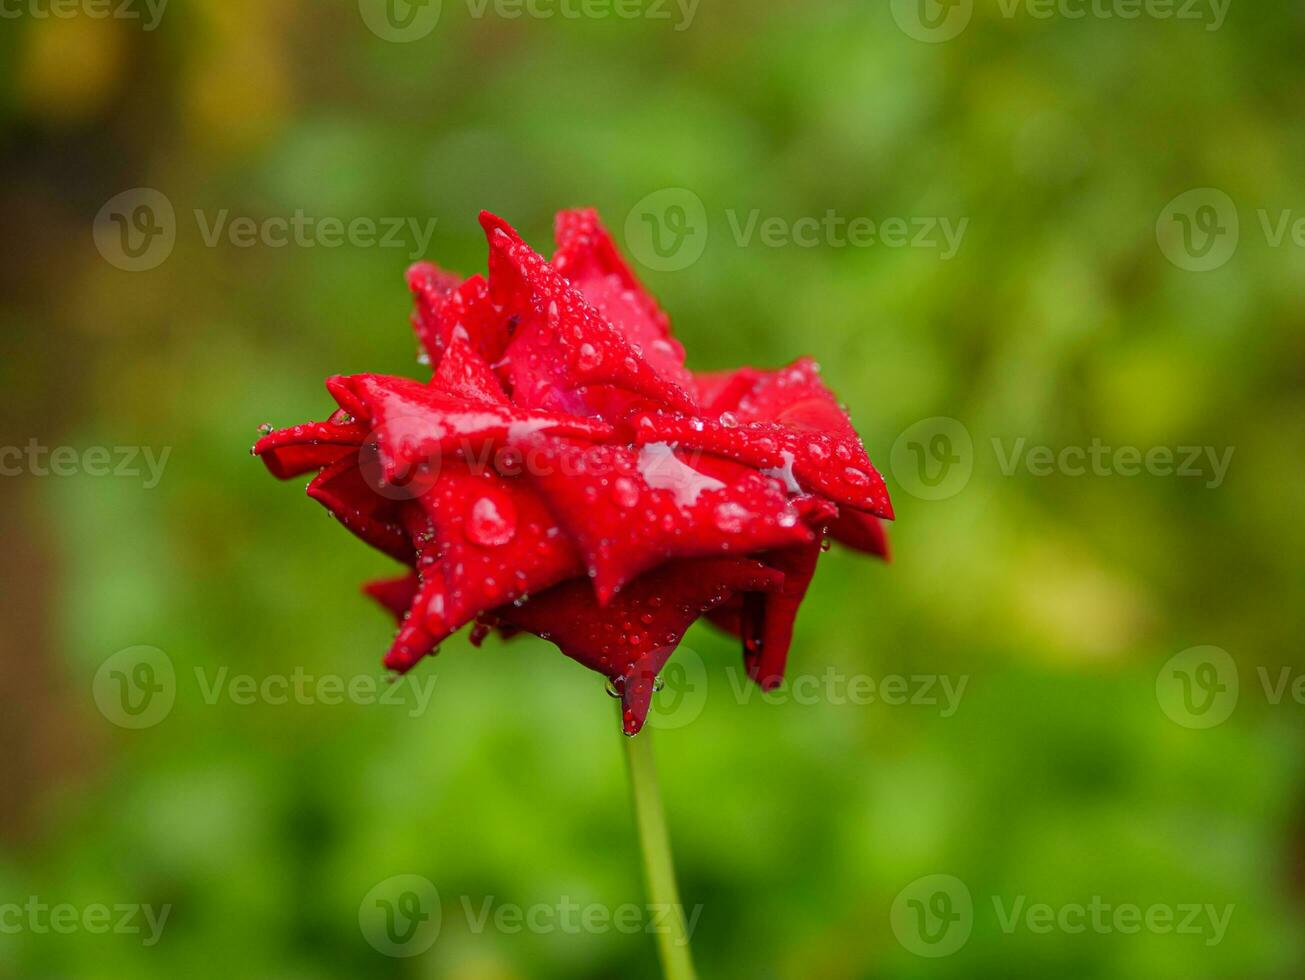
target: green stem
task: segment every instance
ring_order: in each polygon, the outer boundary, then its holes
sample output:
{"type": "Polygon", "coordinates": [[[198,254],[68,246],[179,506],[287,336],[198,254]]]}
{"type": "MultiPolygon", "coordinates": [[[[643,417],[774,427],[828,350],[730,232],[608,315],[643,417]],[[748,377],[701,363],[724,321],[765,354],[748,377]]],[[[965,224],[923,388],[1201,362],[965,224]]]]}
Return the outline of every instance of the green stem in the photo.
{"type": "Polygon", "coordinates": [[[661,925],[657,932],[661,962],[666,980],[697,980],[692,961],[683,908],[678,895],[668,834],[659,790],[650,731],[646,728],[640,735],[624,738],[633,800],[641,847],[649,900],[661,925]]]}

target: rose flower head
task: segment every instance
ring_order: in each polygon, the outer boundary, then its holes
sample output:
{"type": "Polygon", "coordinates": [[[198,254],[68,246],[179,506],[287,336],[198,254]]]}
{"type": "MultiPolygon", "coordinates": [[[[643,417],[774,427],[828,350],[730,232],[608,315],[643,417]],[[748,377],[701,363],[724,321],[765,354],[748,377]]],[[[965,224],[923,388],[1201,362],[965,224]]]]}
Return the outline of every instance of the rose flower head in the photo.
{"type": "Polygon", "coordinates": [[[827,538],[887,558],[883,519],[893,518],[889,495],[845,412],[807,357],[775,371],[690,372],[667,316],[639,282],[592,209],[559,213],[554,257],[546,261],[501,218],[481,213],[489,248],[488,275],[463,279],[424,261],[407,270],[415,305],[413,324],[433,375],[428,381],[374,374],[335,376],[325,384],[339,408],[325,420],[269,432],[252,449],[279,479],[314,474],[307,491],[355,535],[409,567],[404,575],[363,586],[400,624],[385,666],[405,673],[468,623],[478,645],[488,632],[536,634],[607,679],[622,699],[625,732],[634,735],[644,725],[657,676],[691,624],[702,616],[739,637],[748,674],[766,690],[782,680],[796,616],[827,538]]]}

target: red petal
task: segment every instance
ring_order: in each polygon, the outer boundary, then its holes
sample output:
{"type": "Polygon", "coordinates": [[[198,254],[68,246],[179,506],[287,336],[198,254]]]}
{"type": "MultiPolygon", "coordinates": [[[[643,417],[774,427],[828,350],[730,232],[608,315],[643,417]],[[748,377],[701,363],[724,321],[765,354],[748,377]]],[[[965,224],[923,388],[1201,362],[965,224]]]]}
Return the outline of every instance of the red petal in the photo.
{"type": "Polygon", "coordinates": [[[410,572],[405,575],[393,578],[375,580],[364,584],[362,591],[376,601],[400,622],[409,611],[418,593],[419,581],[416,572],[410,572]]]}
{"type": "Polygon", "coordinates": [[[252,452],[261,458],[270,472],[279,479],[289,479],[321,468],[347,455],[361,444],[367,434],[367,427],[363,424],[328,421],[296,425],[267,434],[255,443],[252,452]]]}
{"type": "Polygon", "coordinates": [[[622,334],[640,356],[644,357],[660,376],[686,391],[693,391],[694,378],[684,366],[685,350],[670,334],[669,319],[638,280],[620,255],[610,235],[592,209],[559,212],[554,232],[558,247],[552,262],[553,267],[581,291],[583,298],[622,334]]]}
{"type": "Polygon", "coordinates": [[[641,451],[615,446],[593,446],[549,439],[531,452],[529,474],[554,516],[579,547],[601,603],[606,603],[620,587],[653,566],[668,559],[741,554],[809,541],[812,535],[776,481],[726,460],[704,458],[688,462],[665,447],[646,447],[641,451]]]}
{"type": "Polygon", "coordinates": [[[717,558],[667,563],[635,580],[605,608],[599,606],[591,589],[582,581],[566,582],[519,605],[501,610],[503,621],[557,644],[566,655],[613,680],[622,694],[625,733],[637,734],[646,719],[656,677],[688,629],[699,616],[728,599],[734,592],[770,592],[782,586],[782,574],[750,560],[717,558]]]}
{"type": "Polygon", "coordinates": [[[408,282],[415,298],[414,327],[433,367],[437,367],[454,337],[463,337],[471,347],[492,363],[501,358],[511,334],[512,326],[509,317],[490,301],[487,282],[483,276],[473,276],[459,283],[458,278],[429,263],[417,263],[408,270],[408,282]]]}
{"type": "Polygon", "coordinates": [[[842,544],[857,550],[878,556],[886,560],[890,560],[890,549],[886,530],[881,520],[872,514],[844,506],[832,524],[830,530],[831,536],[842,544]]]}
{"type": "Polygon", "coordinates": [[[422,261],[409,266],[405,278],[414,298],[413,326],[419,341],[432,366],[439,364],[447,341],[447,332],[444,316],[449,294],[462,283],[461,277],[441,269],[433,263],[422,261]]]}
{"type": "Polygon", "coordinates": [[[452,462],[443,468],[432,492],[420,500],[436,531],[445,583],[446,604],[443,613],[450,627],[457,629],[481,613],[584,573],[579,557],[531,486],[521,478],[505,478],[491,469],[474,469],[466,464],[452,462]]]}
{"type": "Polygon", "coordinates": [[[552,263],[554,268],[583,291],[591,283],[611,277],[615,278],[619,287],[632,293],[637,304],[663,337],[671,335],[669,319],[629,267],[593,208],[560,211],[555,218],[555,240],[557,247],[552,263]]]}
{"type": "Polygon", "coordinates": [[[582,414],[586,409],[582,387],[611,385],[685,412],[697,409],[686,390],[661,376],[599,312],[586,302],[580,291],[528,246],[507,223],[485,211],[480,218],[490,242],[490,290],[495,304],[522,314],[522,322],[507,351],[515,401],[523,406],[554,408],[582,414]]]}
{"type": "Polygon", "coordinates": [[[401,618],[399,631],[384,659],[385,667],[404,674],[425,657],[439,651],[437,646],[454,631],[442,613],[446,604],[445,580],[438,560],[439,550],[435,532],[430,520],[421,507],[411,501],[401,506],[402,524],[416,551],[415,565],[418,588],[407,613],[401,618]]]}
{"type": "Polygon", "coordinates": [[[475,403],[508,406],[508,399],[488,362],[473,349],[469,341],[460,334],[452,338],[447,349],[431,382],[432,387],[447,395],[475,403]]]}
{"type": "Polygon", "coordinates": [[[835,501],[891,519],[893,513],[887,490],[878,471],[873,467],[856,437],[846,438],[826,431],[798,428],[781,422],[753,422],[729,425],[719,422],[657,413],[636,418],[636,441],[640,444],[668,442],[682,448],[702,450],[734,459],[755,467],[770,470],[786,482],[791,478],[800,490],[817,491],[835,501]]]}
{"type": "Polygon", "coordinates": [[[380,375],[358,375],[331,379],[330,387],[341,401],[356,406],[374,427],[366,442],[380,454],[381,474],[387,482],[403,485],[422,464],[437,468],[442,459],[463,453],[480,458],[484,448],[499,444],[516,444],[541,431],[586,439],[607,439],[613,434],[612,427],[601,421],[484,402],[470,402],[409,379],[380,375]]]}
{"type": "Polygon", "coordinates": [[[347,528],[364,541],[404,563],[412,564],[415,556],[413,547],[401,523],[400,509],[397,502],[380,496],[367,484],[359,468],[357,453],[338,460],[323,470],[308,486],[308,495],[321,503],[347,528]]]}
{"type": "Polygon", "coordinates": [[[754,388],[761,373],[755,369],[746,367],[735,371],[711,373],[698,373],[694,375],[694,388],[699,402],[702,407],[701,413],[704,417],[717,418],[724,412],[735,410],[743,396],[754,388]]]}
{"type": "Polygon", "coordinates": [[[779,591],[764,595],[750,593],[743,596],[739,624],[744,646],[744,660],[749,676],[765,690],[771,690],[782,681],[791,644],[796,615],[814,574],[821,548],[822,534],[812,543],[770,552],[760,557],[766,566],[782,572],[784,576],[783,587],[779,591]]]}

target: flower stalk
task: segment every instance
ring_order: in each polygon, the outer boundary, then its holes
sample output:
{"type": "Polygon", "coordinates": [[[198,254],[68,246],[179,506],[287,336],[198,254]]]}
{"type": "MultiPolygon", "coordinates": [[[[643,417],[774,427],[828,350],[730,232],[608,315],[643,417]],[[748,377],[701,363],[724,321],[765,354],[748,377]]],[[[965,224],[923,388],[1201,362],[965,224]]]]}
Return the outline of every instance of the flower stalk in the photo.
{"type": "Polygon", "coordinates": [[[678,894],[669,839],[657,776],[650,730],[645,729],[640,735],[623,738],[636,821],[640,841],[649,903],[661,916],[662,927],[656,931],[664,977],[668,980],[696,980],[683,907],[678,894]]]}

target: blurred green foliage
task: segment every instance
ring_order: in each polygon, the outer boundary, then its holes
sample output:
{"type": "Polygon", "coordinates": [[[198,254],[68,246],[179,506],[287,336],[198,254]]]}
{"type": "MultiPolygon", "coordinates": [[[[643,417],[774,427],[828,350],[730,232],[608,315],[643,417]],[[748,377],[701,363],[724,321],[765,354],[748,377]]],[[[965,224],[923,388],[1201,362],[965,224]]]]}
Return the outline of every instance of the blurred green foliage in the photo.
{"type": "Polygon", "coordinates": [[[1298,976],[1305,821],[1301,704],[1269,703],[1255,670],[1303,669],[1305,411],[1305,249],[1269,242],[1256,213],[1305,208],[1305,21],[1297,4],[1233,6],[1220,30],[1182,20],[1006,16],[997,0],[978,0],[968,29],[941,45],[908,37],[886,3],[704,0],[685,31],[664,20],[472,17],[468,4],[446,0],[438,28],[415,44],[382,41],[346,1],[176,0],[152,32],[131,21],[21,17],[1,23],[4,230],[5,444],[172,447],[160,485],[86,476],[0,480],[5,525],[0,902],[172,904],[161,943],[130,936],[0,934],[0,977],[557,978],[657,976],[653,941],[643,934],[475,931],[463,906],[642,902],[642,886],[613,711],[596,677],[530,637],[473,651],[460,637],[417,672],[434,685],[431,708],[207,703],[194,674],[375,676],[392,628],[356,589],[391,568],[245,454],[259,426],[325,415],[324,376],[365,371],[416,374],[401,249],[207,246],[193,215],[438,218],[428,257],[467,273],[484,267],[478,209],[499,211],[544,250],[555,209],[595,204],[620,238],[635,202],[662,188],[688,188],[704,202],[712,227],[704,256],[685,270],[645,273],[699,370],[817,357],[889,480],[898,510],[891,566],[831,551],[800,618],[791,667],[797,673],[967,678],[956,713],[920,704],[740,703],[735,645],[700,625],[686,641],[706,665],[707,706],[691,724],[655,733],[684,902],[704,907],[693,938],[701,976],[751,978],[1241,978],[1298,976]],[[820,217],[946,216],[969,223],[955,258],[925,248],[741,247],[726,216],[820,217]],[[1227,936],[1002,931],[992,901],[1234,904],[1227,936]],[[1236,447],[1227,478],[1003,474],[993,444],[1236,447]],[[433,951],[410,960],[381,957],[359,931],[359,901],[375,883],[400,872],[426,875],[444,896],[444,927],[433,951]],[[1208,731],[1178,726],[1157,705],[1156,673],[1170,656],[1202,643],[1226,648],[1241,667],[1242,697],[1230,720],[1208,731]],[[90,224],[106,199],[139,185],[165,192],[179,218],[175,251],[157,270],[128,274],[97,254],[90,224]],[[1240,207],[1242,244],[1228,264],[1204,274],[1178,269],[1157,246],[1156,220],[1171,198],[1198,186],[1224,190],[1240,207]],[[136,643],[165,650],[179,675],[175,709],[158,727],[133,732],[107,723],[90,696],[104,658],[136,643]],[[952,957],[919,959],[896,941],[889,909],[907,883],[934,872],[958,876],[975,896],[974,934],[952,957]],[[976,445],[971,483],[944,501],[903,491],[889,464],[899,433],[934,415],[959,419],[976,445]]]}

